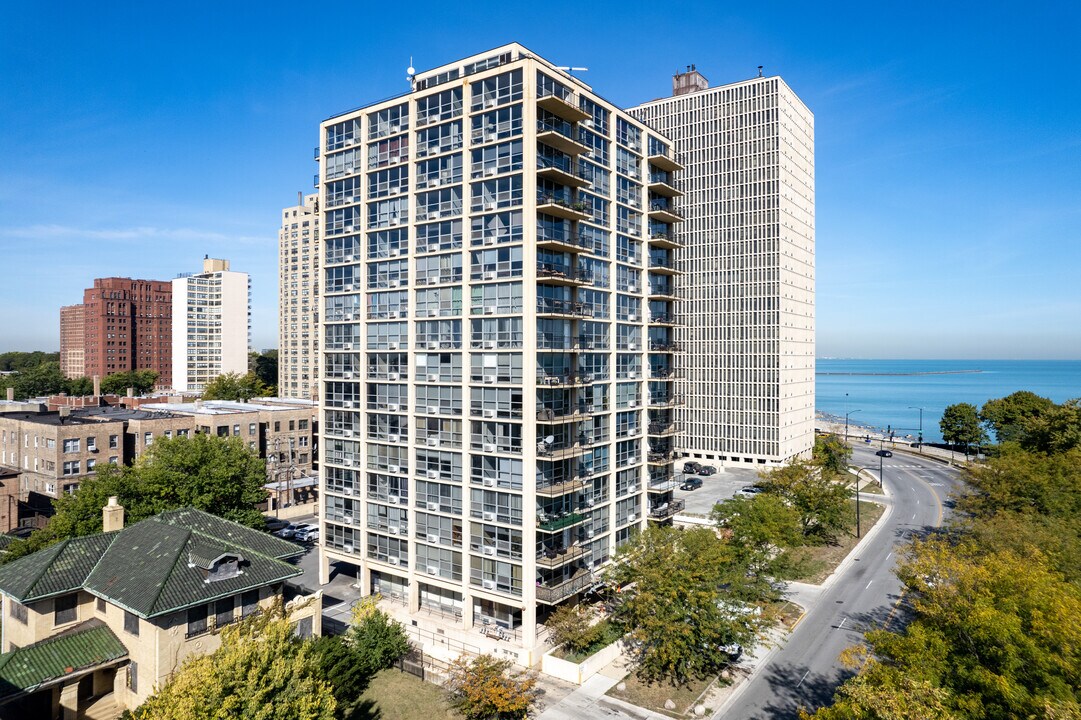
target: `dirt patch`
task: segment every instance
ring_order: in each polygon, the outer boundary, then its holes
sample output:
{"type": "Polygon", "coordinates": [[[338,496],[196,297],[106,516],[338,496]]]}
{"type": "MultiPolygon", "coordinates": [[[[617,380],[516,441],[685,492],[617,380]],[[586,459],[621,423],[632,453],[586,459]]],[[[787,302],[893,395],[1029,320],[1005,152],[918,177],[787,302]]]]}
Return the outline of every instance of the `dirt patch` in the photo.
{"type": "MultiPolygon", "coordinates": [[[[813,584],[820,584],[826,580],[858,543],[861,538],[856,537],[856,526],[853,522],[848,531],[840,536],[835,544],[797,548],[793,552],[796,560],[804,562],[807,570],[802,576],[794,578],[792,580],[813,584]]],[[[884,513],[884,506],[871,502],[861,500],[860,509],[862,534],[866,534],[884,513]]],[[[854,511],[855,503],[853,499],[852,504],[854,511]]]]}
{"type": "Polygon", "coordinates": [[[691,714],[695,703],[718,678],[712,677],[695,680],[686,685],[676,686],[665,683],[646,683],[632,673],[624,679],[625,689],[621,691],[617,685],[610,689],[606,695],[618,698],[631,704],[676,718],[681,718],[691,714]],[[665,709],[666,700],[672,700],[675,704],[675,710],[665,709]]]}

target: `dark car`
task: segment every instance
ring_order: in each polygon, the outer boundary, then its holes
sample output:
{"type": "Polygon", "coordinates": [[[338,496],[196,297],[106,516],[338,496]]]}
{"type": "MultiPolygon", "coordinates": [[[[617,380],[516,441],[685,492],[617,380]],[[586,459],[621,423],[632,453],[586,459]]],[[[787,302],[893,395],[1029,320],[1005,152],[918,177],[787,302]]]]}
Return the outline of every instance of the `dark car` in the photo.
{"type": "Polygon", "coordinates": [[[699,467],[698,471],[698,475],[705,476],[709,476],[714,475],[717,471],[716,467],[705,465],[699,467]]]}
{"type": "Polygon", "coordinates": [[[876,452],[876,456],[879,456],[884,458],[888,458],[893,457],[893,453],[888,450],[880,450],[876,452]]]}
{"type": "Polygon", "coordinates": [[[690,491],[702,487],[703,483],[701,479],[697,477],[687,477],[679,489],[690,491]]]}
{"type": "Polygon", "coordinates": [[[699,463],[693,461],[689,461],[684,464],[683,469],[684,474],[692,474],[698,472],[701,467],[699,463]]]}
{"type": "Polygon", "coordinates": [[[290,525],[289,521],[273,518],[265,518],[267,532],[275,533],[290,525]]]}
{"type": "Polygon", "coordinates": [[[756,494],[762,492],[761,488],[755,485],[748,485],[741,488],[740,491],[744,493],[752,494],[756,494]]]}

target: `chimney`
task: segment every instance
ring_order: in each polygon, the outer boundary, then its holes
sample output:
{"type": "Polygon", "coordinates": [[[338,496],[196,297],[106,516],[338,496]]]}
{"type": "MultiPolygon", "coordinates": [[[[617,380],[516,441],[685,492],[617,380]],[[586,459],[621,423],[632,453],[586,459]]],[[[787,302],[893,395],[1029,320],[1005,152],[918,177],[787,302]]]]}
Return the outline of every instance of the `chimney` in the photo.
{"type": "Polygon", "coordinates": [[[117,496],[110,496],[106,505],[103,509],[103,532],[111,532],[121,530],[124,526],[124,510],[123,506],[119,505],[117,496]]]}
{"type": "Polygon", "coordinates": [[[100,397],[101,393],[101,380],[100,375],[95,374],[93,377],[93,395],[96,397],[100,397]]]}
{"type": "Polygon", "coordinates": [[[130,398],[129,399],[134,397],[134,387],[128,387],[127,390],[127,398],[130,398]]]}
{"type": "Polygon", "coordinates": [[[62,426],[65,420],[70,417],[71,413],[71,407],[67,405],[63,405],[58,408],[58,416],[59,422],[62,426]]]}
{"type": "Polygon", "coordinates": [[[8,387],[6,390],[6,398],[8,402],[14,402],[14,391],[15,393],[14,387],[8,387]]]}

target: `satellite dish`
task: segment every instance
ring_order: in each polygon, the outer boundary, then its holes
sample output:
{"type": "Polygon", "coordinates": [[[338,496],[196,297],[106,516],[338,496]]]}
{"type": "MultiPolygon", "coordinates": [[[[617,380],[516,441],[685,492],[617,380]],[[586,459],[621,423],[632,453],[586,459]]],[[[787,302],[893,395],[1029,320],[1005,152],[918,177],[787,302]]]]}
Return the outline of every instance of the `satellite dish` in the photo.
{"type": "Polygon", "coordinates": [[[416,74],[416,70],[413,66],[409,66],[407,69],[407,74],[411,76],[416,74]]]}
{"type": "Polygon", "coordinates": [[[555,441],[555,437],[550,435],[544,439],[544,443],[547,445],[552,445],[555,441]]]}

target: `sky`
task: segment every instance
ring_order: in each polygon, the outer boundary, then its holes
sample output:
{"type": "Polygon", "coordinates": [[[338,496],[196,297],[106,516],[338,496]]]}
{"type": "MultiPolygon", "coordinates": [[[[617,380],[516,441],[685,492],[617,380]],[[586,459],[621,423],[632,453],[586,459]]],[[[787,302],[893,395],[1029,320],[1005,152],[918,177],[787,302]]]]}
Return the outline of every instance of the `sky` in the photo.
{"type": "Polygon", "coordinates": [[[515,40],[556,64],[587,67],[582,76],[599,94],[625,107],[670,94],[670,75],[692,63],[716,86],[764,73],[781,75],[816,115],[817,352],[820,357],[1081,359],[1081,18],[1076,2],[745,3],[540,2],[374,3],[343,1],[336,3],[13,3],[4,8],[0,45],[0,351],[59,347],[59,306],[77,303],[94,278],[116,275],[164,280],[200,269],[203,255],[228,258],[234,269],[252,274],[253,345],[261,349],[277,345],[277,238],[280,210],[311,189],[320,120],[405,91],[409,61],[420,71],[515,40]]]}

